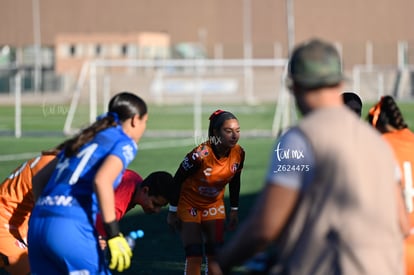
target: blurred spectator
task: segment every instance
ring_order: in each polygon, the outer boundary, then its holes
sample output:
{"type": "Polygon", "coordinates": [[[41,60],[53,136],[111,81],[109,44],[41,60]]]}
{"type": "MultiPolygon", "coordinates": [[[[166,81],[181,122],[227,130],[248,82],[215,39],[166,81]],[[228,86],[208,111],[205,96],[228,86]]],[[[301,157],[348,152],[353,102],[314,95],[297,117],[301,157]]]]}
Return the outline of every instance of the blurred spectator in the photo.
{"type": "Polygon", "coordinates": [[[396,164],[390,149],[380,135],[357,117],[345,106],[341,95],[343,87],[343,76],[339,54],[333,45],[319,40],[312,40],[298,46],[294,51],[289,63],[290,87],[298,106],[304,117],[298,125],[290,129],[276,142],[266,180],[266,184],[250,214],[234,237],[222,249],[217,256],[217,262],[211,264],[212,274],[228,273],[233,266],[239,265],[271,244],[278,247],[279,254],[265,274],[403,274],[403,235],[406,231],[405,220],[399,220],[400,214],[405,211],[396,173],[396,164]],[[378,207],[379,202],[387,207],[378,207]]]}
{"type": "MultiPolygon", "coordinates": [[[[412,169],[414,162],[414,133],[409,129],[397,104],[391,96],[388,95],[381,98],[369,111],[368,120],[371,125],[380,131],[385,139],[391,146],[395,154],[402,172],[402,185],[406,206],[409,213],[410,222],[411,226],[414,226],[414,194],[413,189],[414,175],[412,169]]],[[[414,227],[412,227],[411,227],[410,234],[405,241],[405,249],[406,275],[414,275],[414,227]]]]}
{"type": "Polygon", "coordinates": [[[362,113],[362,106],[363,106],[361,98],[356,93],[352,92],[345,92],[342,94],[344,103],[360,117],[361,117],[362,113]]]}

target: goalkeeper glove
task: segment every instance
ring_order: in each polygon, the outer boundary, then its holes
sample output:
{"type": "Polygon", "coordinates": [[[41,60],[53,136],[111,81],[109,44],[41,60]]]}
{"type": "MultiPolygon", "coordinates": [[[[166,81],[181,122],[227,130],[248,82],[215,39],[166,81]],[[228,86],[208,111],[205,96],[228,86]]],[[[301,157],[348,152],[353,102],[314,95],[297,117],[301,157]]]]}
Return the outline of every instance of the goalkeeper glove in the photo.
{"type": "Polygon", "coordinates": [[[113,222],[105,224],[105,230],[107,234],[108,238],[107,243],[108,243],[108,247],[110,254],[110,261],[109,268],[114,269],[116,268],[119,273],[129,268],[131,261],[132,251],[123,235],[119,231],[119,226],[117,221],[113,221],[113,222]]]}

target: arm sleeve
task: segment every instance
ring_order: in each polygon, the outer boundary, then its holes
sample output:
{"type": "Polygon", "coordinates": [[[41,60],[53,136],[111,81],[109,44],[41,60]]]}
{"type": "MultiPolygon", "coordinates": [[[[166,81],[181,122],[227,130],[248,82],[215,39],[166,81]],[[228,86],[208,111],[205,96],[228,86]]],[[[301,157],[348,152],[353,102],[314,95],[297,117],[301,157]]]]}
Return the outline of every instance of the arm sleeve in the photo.
{"type": "Polygon", "coordinates": [[[245,152],[242,148],[241,155],[241,162],[237,172],[230,182],[229,184],[230,206],[233,207],[238,207],[239,205],[239,200],[241,181],[241,172],[244,165],[245,156],[245,152]]]}
{"type": "Polygon", "coordinates": [[[174,193],[173,197],[170,202],[171,207],[172,206],[177,206],[180,194],[182,184],[186,178],[194,173],[200,166],[202,161],[200,157],[196,151],[196,149],[193,149],[190,153],[189,152],[179,166],[174,176],[174,193]]]}
{"type": "Polygon", "coordinates": [[[231,207],[238,207],[239,203],[240,185],[241,179],[241,172],[237,172],[230,182],[229,185],[230,204],[231,207]]]}

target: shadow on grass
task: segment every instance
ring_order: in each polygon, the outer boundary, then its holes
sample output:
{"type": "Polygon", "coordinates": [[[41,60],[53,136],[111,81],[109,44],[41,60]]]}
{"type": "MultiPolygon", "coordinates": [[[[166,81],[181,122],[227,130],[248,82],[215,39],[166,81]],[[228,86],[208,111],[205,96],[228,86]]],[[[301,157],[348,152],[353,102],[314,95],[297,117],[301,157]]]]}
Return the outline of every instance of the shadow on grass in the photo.
{"type": "MultiPolygon", "coordinates": [[[[136,245],[133,251],[134,254],[132,260],[131,267],[127,270],[120,274],[128,275],[126,274],[170,275],[183,274],[185,256],[181,241],[178,233],[171,232],[166,222],[167,216],[167,210],[166,208],[158,214],[146,215],[141,211],[136,211],[124,217],[120,223],[121,229],[124,233],[139,229],[144,230],[144,237],[137,240],[136,245]]],[[[242,223],[254,202],[257,194],[250,194],[248,195],[241,195],[240,200],[239,215],[240,223],[242,223]]],[[[226,240],[232,237],[233,232],[226,232],[226,240]]],[[[241,271],[233,274],[243,274],[241,271]]],[[[116,271],[114,274],[118,274],[116,271]]]]}

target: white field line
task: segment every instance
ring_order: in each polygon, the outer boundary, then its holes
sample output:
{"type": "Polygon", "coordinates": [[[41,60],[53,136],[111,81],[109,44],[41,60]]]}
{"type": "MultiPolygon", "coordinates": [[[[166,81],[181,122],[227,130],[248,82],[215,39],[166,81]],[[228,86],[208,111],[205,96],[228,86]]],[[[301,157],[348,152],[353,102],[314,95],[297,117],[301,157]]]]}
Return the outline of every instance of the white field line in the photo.
{"type": "MultiPolygon", "coordinates": [[[[139,146],[139,150],[143,150],[158,149],[178,147],[188,146],[195,143],[194,139],[190,139],[186,138],[188,139],[170,140],[140,143],[139,146]]],[[[4,155],[0,155],[0,162],[14,161],[19,160],[26,160],[31,158],[39,154],[39,152],[26,152],[28,153],[10,154],[4,155]]]]}
{"type": "Polygon", "coordinates": [[[179,139],[173,140],[175,139],[161,141],[151,142],[146,142],[138,145],[139,150],[157,149],[170,148],[188,146],[193,144],[195,148],[196,144],[194,138],[187,138],[185,139],[179,139]]]}
{"type": "Polygon", "coordinates": [[[19,160],[26,160],[32,158],[38,154],[40,153],[38,152],[31,152],[26,153],[12,154],[4,155],[0,155],[0,162],[12,161],[19,160]]]}

